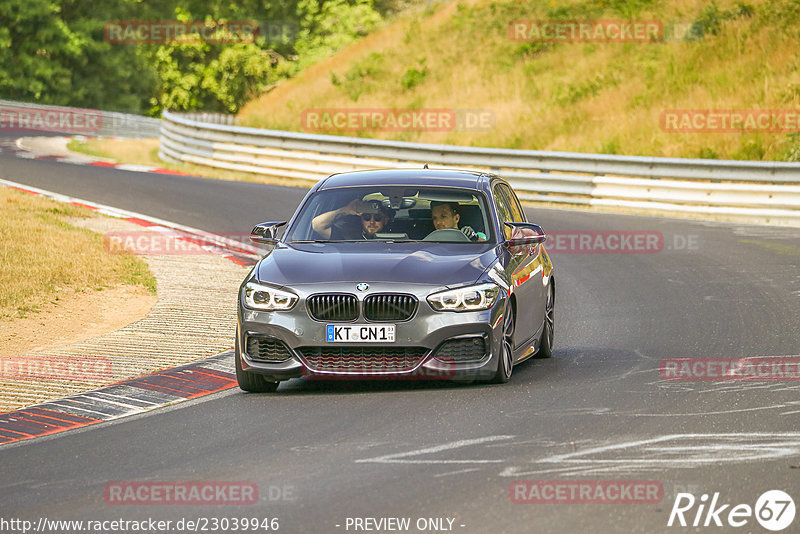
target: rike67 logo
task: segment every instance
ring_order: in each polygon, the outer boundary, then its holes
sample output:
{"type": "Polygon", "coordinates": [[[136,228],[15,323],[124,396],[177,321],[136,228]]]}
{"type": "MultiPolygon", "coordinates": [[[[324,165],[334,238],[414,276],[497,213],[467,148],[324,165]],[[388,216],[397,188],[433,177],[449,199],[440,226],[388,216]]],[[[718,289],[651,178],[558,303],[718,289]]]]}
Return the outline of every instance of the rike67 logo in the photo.
{"type": "Polygon", "coordinates": [[[671,526],[694,527],[725,526],[738,528],[748,524],[753,517],[764,528],[771,531],[780,531],[786,529],[793,522],[796,510],[794,501],[788,494],[780,490],[768,490],[757,499],[754,508],[748,504],[738,504],[733,506],[729,503],[722,503],[719,492],[715,492],[709,503],[709,494],[703,494],[698,500],[692,493],[677,493],[667,525],[671,526]]]}

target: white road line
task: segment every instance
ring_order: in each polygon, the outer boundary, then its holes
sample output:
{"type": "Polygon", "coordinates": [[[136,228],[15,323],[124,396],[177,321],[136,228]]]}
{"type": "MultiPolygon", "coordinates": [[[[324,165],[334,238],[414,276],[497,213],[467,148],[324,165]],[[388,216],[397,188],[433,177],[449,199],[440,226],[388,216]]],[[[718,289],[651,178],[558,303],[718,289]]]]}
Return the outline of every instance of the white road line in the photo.
{"type": "Polygon", "coordinates": [[[510,435],[499,435],[480,438],[456,441],[432,447],[407,452],[390,454],[373,458],[355,460],[356,463],[389,463],[412,464],[475,464],[498,463],[504,460],[429,460],[407,459],[408,457],[426,454],[432,454],[478,444],[512,439],[516,436],[510,435]]]}
{"type": "Polygon", "coordinates": [[[779,404],[768,406],[758,407],[710,412],[682,413],[651,413],[615,413],[612,415],[619,416],[652,417],[688,417],[699,416],[718,415],[765,410],[785,408],[786,404],[779,404]]]}
{"type": "MultiPolygon", "coordinates": [[[[604,459],[600,460],[594,459],[580,459],[576,457],[618,450],[661,443],[669,440],[692,439],[701,439],[712,440],[716,438],[731,439],[736,442],[733,446],[727,445],[718,445],[711,450],[726,450],[730,449],[739,450],[743,449],[741,442],[751,438],[769,439],[781,438],[795,440],[789,443],[800,446],[800,433],[732,433],[728,434],[673,434],[637,441],[609,445],[581,451],[548,457],[540,461],[549,463],[564,462],[593,463],[591,462],[614,463],[631,462],[631,459],[622,459],[618,460],[604,459]]],[[[665,462],[663,460],[637,459],[632,461],[648,463],[655,462],[665,462]]],[[[701,461],[725,461],[725,458],[718,457],[703,459],[701,461]]],[[[681,458],[674,461],[681,462],[692,461],[689,459],[681,458]]],[[[686,450],[686,446],[675,448],[681,450],[686,450]]]]}
{"type": "Polygon", "coordinates": [[[566,467],[543,469],[528,469],[518,466],[512,466],[506,468],[498,474],[502,477],[510,477],[537,476],[546,475],[554,473],[564,476],[583,476],[609,472],[609,470],[605,470],[601,468],[584,466],[576,467],[566,467]]]}
{"type": "Polygon", "coordinates": [[[460,474],[471,472],[479,471],[481,469],[479,468],[468,468],[466,469],[458,470],[456,471],[439,474],[435,474],[434,477],[436,478],[455,475],[460,474]]]}
{"type": "Polygon", "coordinates": [[[706,465],[775,460],[781,458],[800,456],[800,433],[724,433],[720,434],[675,434],[602,446],[574,452],[546,457],[532,462],[534,465],[506,467],[499,476],[512,477],[529,476],[556,473],[569,476],[576,475],[599,475],[613,473],[631,473],[635,472],[694,468],[706,465]],[[602,453],[614,453],[614,458],[590,457],[602,453]],[[540,464],[557,464],[553,466],[545,466],[540,464]],[[631,452],[621,452],[627,448],[631,452]]]}
{"type": "Polygon", "coordinates": [[[117,164],[114,168],[121,170],[137,172],[150,172],[158,168],[156,167],[144,165],[132,164],[117,164]]]}

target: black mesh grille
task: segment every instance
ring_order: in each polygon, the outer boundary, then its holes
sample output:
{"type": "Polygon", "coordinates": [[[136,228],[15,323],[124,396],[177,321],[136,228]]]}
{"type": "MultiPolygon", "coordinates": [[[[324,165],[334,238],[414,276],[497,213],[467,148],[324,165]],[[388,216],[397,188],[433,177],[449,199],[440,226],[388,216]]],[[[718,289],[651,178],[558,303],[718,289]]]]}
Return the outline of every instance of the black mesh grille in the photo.
{"type": "Polygon", "coordinates": [[[366,374],[377,374],[391,372],[409,371],[418,365],[421,360],[427,354],[428,349],[421,347],[387,347],[365,346],[342,346],[340,347],[302,347],[297,350],[304,358],[312,370],[343,373],[366,374]]]}
{"type": "Polygon", "coordinates": [[[366,318],[372,321],[404,321],[409,319],[415,312],[417,305],[417,300],[414,296],[397,294],[380,294],[368,296],[364,302],[364,314],[366,318]]]}
{"type": "Polygon", "coordinates": [[[283,342],[274,338],[263,336],[248,336],[246,344],[246,352],[250,360],[265,363],[281,363],[291,358],[291,352],[283,342]]]}
{"type": "Polygon", "coordinates": [[[342,294],[323,294],[310,296],[307,300],[307,306],[309,313],[314,319],[322,321],[354,321],[358,316],[358,303],[357,299],[354,295],[342,294]]]}
{"type": "Polygon", "coordinates": [[[471,338],[455,339],[447,341],[436,351],[435,358],[444,361],[463,363],[470,362],[477,362],[481,360],[485,357],[486,351],[485,341],[483,337],[469,337],[471,338]]]}

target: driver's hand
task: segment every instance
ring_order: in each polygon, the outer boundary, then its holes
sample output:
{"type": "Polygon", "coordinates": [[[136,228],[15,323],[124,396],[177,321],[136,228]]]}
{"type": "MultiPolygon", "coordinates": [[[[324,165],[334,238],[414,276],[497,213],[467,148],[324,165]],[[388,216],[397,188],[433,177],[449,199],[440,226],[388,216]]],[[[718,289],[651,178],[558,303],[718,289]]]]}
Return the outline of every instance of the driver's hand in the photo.
{"type": "Polygon", "coordinates": [[[469,226],[465,226],[460,229],[463,234],[468,238],[471,240],[476,240],[478,237],[477,232],[469,226]]]}
{"type": "Polygon", "coordinates": [[[360,215],[363,209],[362,205],[363,203],[360,199],[356,198],[346,205],[340,211],[348,215],[360,215]]]}

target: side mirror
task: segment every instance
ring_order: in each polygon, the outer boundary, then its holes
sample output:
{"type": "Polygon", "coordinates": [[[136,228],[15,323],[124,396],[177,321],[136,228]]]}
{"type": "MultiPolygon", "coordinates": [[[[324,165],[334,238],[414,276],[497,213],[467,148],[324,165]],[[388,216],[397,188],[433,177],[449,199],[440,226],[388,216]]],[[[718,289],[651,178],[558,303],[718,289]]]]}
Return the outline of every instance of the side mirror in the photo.
{"type": "Polygon", "coordinates": [[[502,244],[514,254],[522,254],[529,253],[531,248],[546,241],[546,236],[540,225],[531,223],[511,222],[505,222],[504,224],[512,229],[511,237],[502,244]]]}
{"type": "Polygon", "coordinates": [[[279,222],[265,222],[257,225],[251,230],[250,239],[255,242],[265,244],[276,245],[279,241],[277,238],[277,229],[286,224],[286,221],[279,222]]]}

